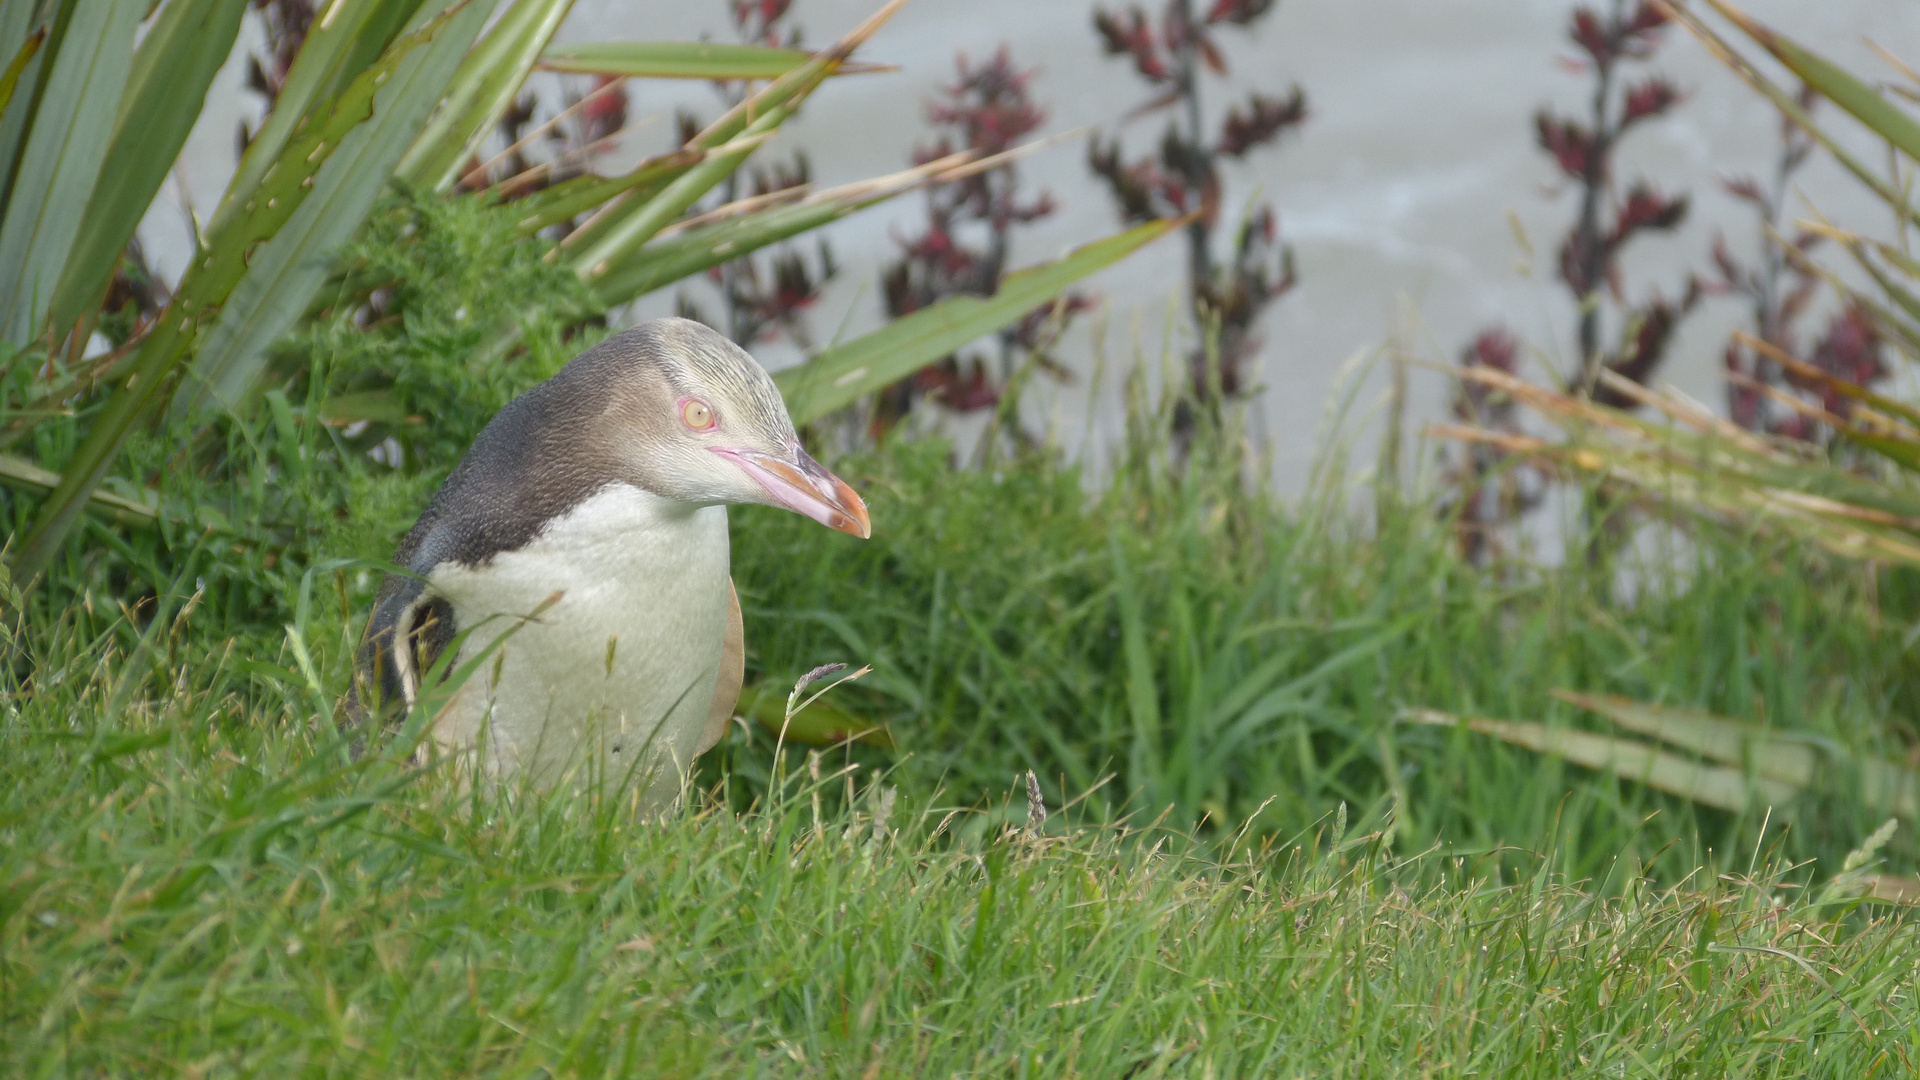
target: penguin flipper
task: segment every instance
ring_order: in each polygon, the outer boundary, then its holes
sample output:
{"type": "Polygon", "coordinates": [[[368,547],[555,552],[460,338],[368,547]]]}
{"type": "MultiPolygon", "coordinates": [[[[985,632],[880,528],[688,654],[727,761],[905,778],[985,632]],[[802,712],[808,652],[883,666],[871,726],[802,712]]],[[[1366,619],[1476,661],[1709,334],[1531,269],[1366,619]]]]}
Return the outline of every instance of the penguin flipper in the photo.
{"type": "Polygon", "coordinates": [[[386,582],[362,638],[356,661],[355,679],[343,707],[349,723],[357,725],[374,718],[397,723],[418,699],[422,679],[433,667],[455,636],[453,610],[444,599],[425,593],[419,580],[392,574],[386,582]]]}
{"type": "MultiPolygon", "coordinates": [[[[404,691],[406,704],[410,708],[417,703],[421,687],[454,639],[456,631],[453,609],[449,602],[437,596],[428,596],[415,603],[402,623],[403,647],[406,651],[406,662],[400,666],[406,680],[404,691]]],[[[448,670],[440,673],[440,680],[444,681],[452,672],[448,670]]]]}
{"type": "Polygon", "coordinates": [[[723,737],[739,700],[744,680],[744,647],[743,620],[735,589],[729,579],[729,607],[719,672],[710,708],[696,752],[704,753],[723,737]]]}

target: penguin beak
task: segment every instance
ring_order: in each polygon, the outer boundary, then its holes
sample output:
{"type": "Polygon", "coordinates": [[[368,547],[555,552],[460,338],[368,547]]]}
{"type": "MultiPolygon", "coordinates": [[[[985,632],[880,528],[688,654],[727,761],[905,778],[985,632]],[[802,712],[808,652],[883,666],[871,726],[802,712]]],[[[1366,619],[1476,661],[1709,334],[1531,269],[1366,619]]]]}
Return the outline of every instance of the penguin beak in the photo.
{"type": "Polygon", "coordinates": [[[850,486],[822,466],[796,444],[789,456],[784,458],[749,449],[715,447],[712,451],[736,463],[765,490],[773,503],[808,517],[838,531],[864,539],[871,536],[870,519],[863,500],[850,486]]]}

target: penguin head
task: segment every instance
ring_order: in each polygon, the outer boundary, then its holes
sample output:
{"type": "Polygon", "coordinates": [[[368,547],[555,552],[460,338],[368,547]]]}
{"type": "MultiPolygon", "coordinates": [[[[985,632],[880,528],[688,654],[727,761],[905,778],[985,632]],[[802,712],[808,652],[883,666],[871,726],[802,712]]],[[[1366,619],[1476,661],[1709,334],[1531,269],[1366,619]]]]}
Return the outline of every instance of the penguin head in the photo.
{"type": "Polygon", "coordinates": [[[639,487],[694,505],[759,504],[785,508],[852,535],[867,539],[871,530],[867,509],[858,493],[804,451],[779,391],[760,364],[736,344],[702,324],[683,318],[658,319],[629,331],[635,352],[621,358],[620,377],[608,381],[603,432],[639,487]]]}

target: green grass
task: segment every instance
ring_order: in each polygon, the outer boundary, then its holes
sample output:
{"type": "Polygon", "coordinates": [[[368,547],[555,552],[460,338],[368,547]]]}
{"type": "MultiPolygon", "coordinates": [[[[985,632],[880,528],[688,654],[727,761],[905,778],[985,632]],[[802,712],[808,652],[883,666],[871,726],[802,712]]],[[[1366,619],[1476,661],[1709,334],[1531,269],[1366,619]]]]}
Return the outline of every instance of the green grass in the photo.
{"type": "MultiPolygon", "coordinates": [[[[1112,777],[1087,803],[1095,816],[1149,818],[1171,806],[1171,820],[1217,835],[1253,817],[1255,836],[1285,836],[1310,827],[1343,801],[1371,828],[1393,816],[1406,843],[1485,851],[1506,843],[1553,846],[1569,877],[1603,879],[1620,856],[1653,861],[1666,881],[1750,851],[1768,807],[1727,815],[1463,732],[1405,724],[1408,707],[1594,727],[1600,722],[1549,696],[1556,687],[1702,707],[1883,757],[1905,759],[1915,674],[1903,634],[1913,581],[1901,574],[1865,575],[1760,537],[1701,534],[1690,564],[1639,563],[1640,590],[1630,603],[1595,584],[1612,573],[1584,567],[1485,574],[1455,558],[1448,529],[1419,506],[1389,506],[1381,523],[1363,523],[1316,500],[1292,510],[1252,495],[1226,498],[1204,478],[1157,485],[1129,476],[1092,499],[1072,471],[1030,460],[996,471],[955,473],[940,445],[901,445],[838,465],[873,501],[875,538],[845,543],[785,514],[740,513],[733,547],[753,670],[778,686],[822,660],[872,664],[876,671],[843,698],[854,713],[887,723],[904,751],[901,783],[975,803],[1003,792],[1019,770],[1035,769],[1053,800],[1070,799],[1112,777]]],[[[1882,820],[1838,792],[1771,809],[1791,857],[1837,860],[1882,820]]],[[[736,777],[756,771],[768,745],[736,739],[722,750],[736,777]]]]}
{"type": "MultiPolygon", "coordinates": [[[[750,678],[782,696],[797,675],[824,661],[872,664],[875,673],[837,698],[854,716],[889,727],[898,750],[857,749],[834,758],[893,768],[902,787],[984,807],[1032,768],[1055,803],[1083,795],[1090,820],[1167,818],[1213,838],[1251,818],[1254,837],[1291,836],[1347,803],[1356,821],[1377,829],[1391,816],[1406,844],[1480,853],[1509,843],[1553,848],[1563,875],[1602,883],[1622,857],[1671,882],[1702,866],[1727,868],[1770,818],[1788,859],[1821,859],[1829,871],[1885,817],[1851,800],[1842,777],[1790,804],[1727,814],[1469,733],[1404,722],[1408,708],[1597,728],[1602,722],[1550,696],[1558,688],[1701,708],[1896,762],[1914,745],[1915,669],[1906,631],[1920,607],[1914,574],[1884,571],[1875,576],[1765,537],[1700,533],[1688,565],[1640,564],[1637,596],[1621,600],[1586,565],[1485,574],[1454,557],[1447,527],[1419,505],[1389,506],[1380,522],[1223,491],[1205,470],[1182,483],[1131,474],[1090,496],[1073,470],[1035,455],[988,470],[955,470],[942,443],[900,443],[835,464],[871,501],[877,533],[861,543],[789,514],[752,508],[736,512],[732,557],[747,619],[750,678]]],[[[309,482],[352,488],[357,519],[271,569],[217,535],[188,536],[168,561],[152,555],[144,603],[117,570],[48,594],[19,670],[28,693],[92,648],[123,672],[122,701],[164,700],[182,672],[215,668],[240,707],[302,725],[337,699],[377,576],[363,567],[329,568],[328,558],[384,559],[427,490],[417,474],[309,482]],[[313,684],[287,643],[290,623],[313,660],[313,684]]],[[[764,788],[772,739],[758,729],[735,731],[708,760],[707,784],[729,777],[737,810],[764,788]]],[[[113,548],[96,548],[86,559],[110,568],[113,548]]],[[[1916,847],[1902,835],[1893,852],[1910,863],[1916,847]]]]}
{"type": "Polygon", "coordinates": [[[796,766],[759,807],[739,815],[716,803],[654,826],[588,796],[474,792],[376,756],[351,763],[337,742],[233,709],[215,687],[188,685],[153,714],[135,709],[120,724],[78,731],[62,707],[97,703],[100,685],[31,702],[6,730],[0,786],[0,1071],[7,1075],[376,1076],[1038,1076],[1912,1076],[1920,1028],[1913,990],[1920,949],[1909,921],[1809,904],[1805,871],[1784,872],[1763,849],[1747,875],[1697,876],[1668,891],[1637,881],[1604,900],[1554,875],[1553,852],[1503,861],[1407,852],[1402,841],[1331,820],[1288,842],[1195,844],[1181,834],[1073,824],[1057,810],[1036,834],[905,794],[884,811],[885,779],[796,766]]]}
{"type": "MultiPolygon", "coordinates": [[[[1392,817],[1407,844],[1486,852],[1508,842],[1553,848],[1570,878],[1602,880],[1622,857],[1669,881],[1749,849],[1764,819],[1785,827],[1783,856],[1834,865],[1882,820],[1847,797],[1844,776],[1788,806],[1717,812],[1464,732],[1403,723],[1408,708],[1587,727],[1599,722],[1550,696],[1557,688],[1697,707],[1861,754],[1902,761],[1919,742],[1920,680],[1907,630],[1920,619],[1920,574],[1864,570],[1767,537],[1698,528],[1685,553],[1549,570],[1517,563],[1482,572],[1456,558],[1450,531],[1425,502],[1383,499],[1373,521],[1352,513],[1352,492],[1322,484],[1298,507],[1247,491],[1240,456],[1215,456],[1204,433],[1192,469],[1167,467],[1172,406],[1133,393],[1120,457],[1095,495],[1077,472],[1039,450],[956,471],[944,444],[899,442],[834,463],[871,501],[877,534],[864,544],[760,507],[735,512],[733,555],[748,622],[749,674],[779,696],[797,675],[826,660],[872,664],[875,673],[843,696],[848,710],[893,732],[899,752],[857,751],[851,760],[892,767],[904,788],[985,806],[1030,768],[1055,802],[1085,794],[1090,821],[1158,816],[1216,837],[1252,817],[1254,837],[1291,836],[1345,803],[1371,829],[1392,817]],[[1638,583],[1630,599],[1613,586],[1624,575],[1638,583]]],[[[459,205],[401,202],[382,212],[348,262],[395,280],[369,324],[356,304],[288,350],[309,352],[272,407],[203,432],[162,428],[135,441],[122,470],[130,488],[151,484],[169,510],[159,529],[127,533],[93,522],[70,543],[32,604],[35,629],[13,671],[29,693],[87,648],[123,659],[119,704],[165,697],[180,673],[224,664],[223,688],[245,708],[303,723],[346,687],[346,664],[385,559],[490,410],[554,369],[595,331],[568,341],[557,317],[532,317],[513,356],[486,358],[478,311],[571,311],[578,283],[543,266],[459,205]],[[376,401],[405,419],[350,428],[313,422],[343,400],[376,401]],[[380,466],[365,451],[390,436],[402,450],[402,468],[380,466]],[[287,646],[291,623],[312,658],[312,683],[287,646]]],[[[729,776],[738,808],[764,787],[769,739],[739,732],[710,757],[708,783],[729,776]]],[[[0,512],[16,530],[36,512],[32,497],[0,491],[0,512]]],[[[57,466],[68,431],[42,424],[34,456],[57,466]]],[[[1909,861],[1920,849],[1901,836],[1893,854],[1909,861]]]]}
{"type": "MultiPolygon", "coordinates": [[[[298,344],[323,377],[186,442],[166,428],[135,440],[122,472],[170,508],[159,528],[128,534],[92,522],[61,554],[0,669],[0,1075],[753,1075],[1913,1075],[1915,942],[1897,912],[1817,902],[1883,817],[1858,804],[1837,769],[1792,803],[1723,813],[1464,731],[1404,722],[1409,708],[1595,727],[1551,692],[1561,688],[1706,709],[1856,754],[1913,759],[1920,574],[1839,563],[1793,543],[1696,526],[1684,551],[1570,560],[1565,567],[1465,565],[1430,504],[1383,497],[1370,515],[1324,484],[1298,506],[1250,492],[1230,438],[1202,437],[1188,469],[1168,467],[1169,408],[1133,403],[1128,439],[1100,490],[1043,450],[956,470],[946,444],[896,441],[833,463],[870,501],[876,535],[863,543],[758,507],[734,514],[733,560],[747,621],[749,679],[776,696],[823,661],[873,665],[828,703],[892,733],[896,749],[838,748],[779,772],[768,732],[741,724],[703,761],[697,806],[657,826],[585,797],[480,791],[342,750],[331,721],[382,562],[485,413],[578,348],[553,325],[530,328],[522,354],[477,362],[470,313],[509,287],[562,304],[566,291],[447,211],[398,211],[381,221],[426,242],[362,252],[403,280],[375,325],[342,321],[298,344]],[[348,394],[402,416],[360,431],[313,422],[348,394]],[[1056,813],[1041,836],[1025,835],[1027,769],[1056,813]],[[392,434],[405,465],[379,466],[364,451],[392,434]],[[880,784],[898,792],[879,832],[880,784]],[[403,417],[447,414],[432,432],[403,417]]],[[[1919,850],[1908,827],[1875,854],[1907,874],[1919,850]]],[[[44,425],[36,456],[58,463],[67,431],[44,425]]],[[[0,516],[30,519],[33,498],[0,492],[0,516]]]]}
{"type": "MultiPolygon", "coordinates": [[[[1904,916],[1809,901],[1873,824],[1841,796],[1726,815],[1478,737],[1397,722],[1406,703],[1575,722],[1544,696],[1555,685],[1697,702],[1870,749],[1895,745],[1901,729],[1876,717],[1908,691],[1901,633],[1872,622],[1861,578],[1783,546],[1727,540],[1708,550],[1714,573],[1653,581],[1631,602],[1600,596],[1584,566],[1503,581],[1458,564],[1442,523],[1406,508],[1372,536],[1344,517],[1218,497],[1204,482],[1128,481],[1090,498],[1072,471],[1044,463],[957,474],[938,444],[897,444],[838,466],[873,498],[876,540],[858,545],[786,515],[741,513],[734,543],[756,677],[777,685],[824,659],[873,662],[875,675],[834,692],[840,707],[890,723],[901,749],[836,751],[778,772],[765,732],[735,730],[709,760],[698,806],[658,826],[588,797],[472,790],[378,757],[350,760],[328,722],[358,618],[351,567],[290,581],[285,631],[237,633],[188,601],[135,621],[88,595],[27,633],[0,731],[0,1075],[1114,1075],[1895,1076],[1913,1071],[1917,943],[1904,916]],[[1032,838],[1017,775],[1038,770],[1054,817],[1032,838]],[[879,784],[900,792],[878,832],[879,784]]],[[[1875,586],[1883,622],[1907,585],[1886,575],[1875,586]]],[[[1912,845],[1896,836],[1890,868],[1910,866],[1912,845]]]]}

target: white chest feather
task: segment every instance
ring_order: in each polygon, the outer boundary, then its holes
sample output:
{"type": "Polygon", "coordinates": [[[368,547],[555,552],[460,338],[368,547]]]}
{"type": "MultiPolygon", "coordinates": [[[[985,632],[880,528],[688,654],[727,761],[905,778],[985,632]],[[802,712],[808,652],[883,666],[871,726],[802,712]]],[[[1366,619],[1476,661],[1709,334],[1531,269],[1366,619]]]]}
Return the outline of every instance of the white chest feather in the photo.
{"type": "Polygon", "coordinates": [[[529,771],[549,783],[573,768],[579,778],[599,769],[609,784],[638,781],[656,806],[671,800],[695,754],[718,674],[728,611],[728,531],[724,506],[695,508],[624,485],[615,485],[595,495],[552,523],[530,543],[476,568],[445,564],[429,575],[430,589],[452,603],[458,628],[471,629],[460,655],[469,658],[511,629],[497,653],[472,675],[435,727],[435,739],[450,750],[484,746],[482,767],[495,774],[529,771]],[[562,596],[535,621],[521,621],[556,591],[562,596]]]}

